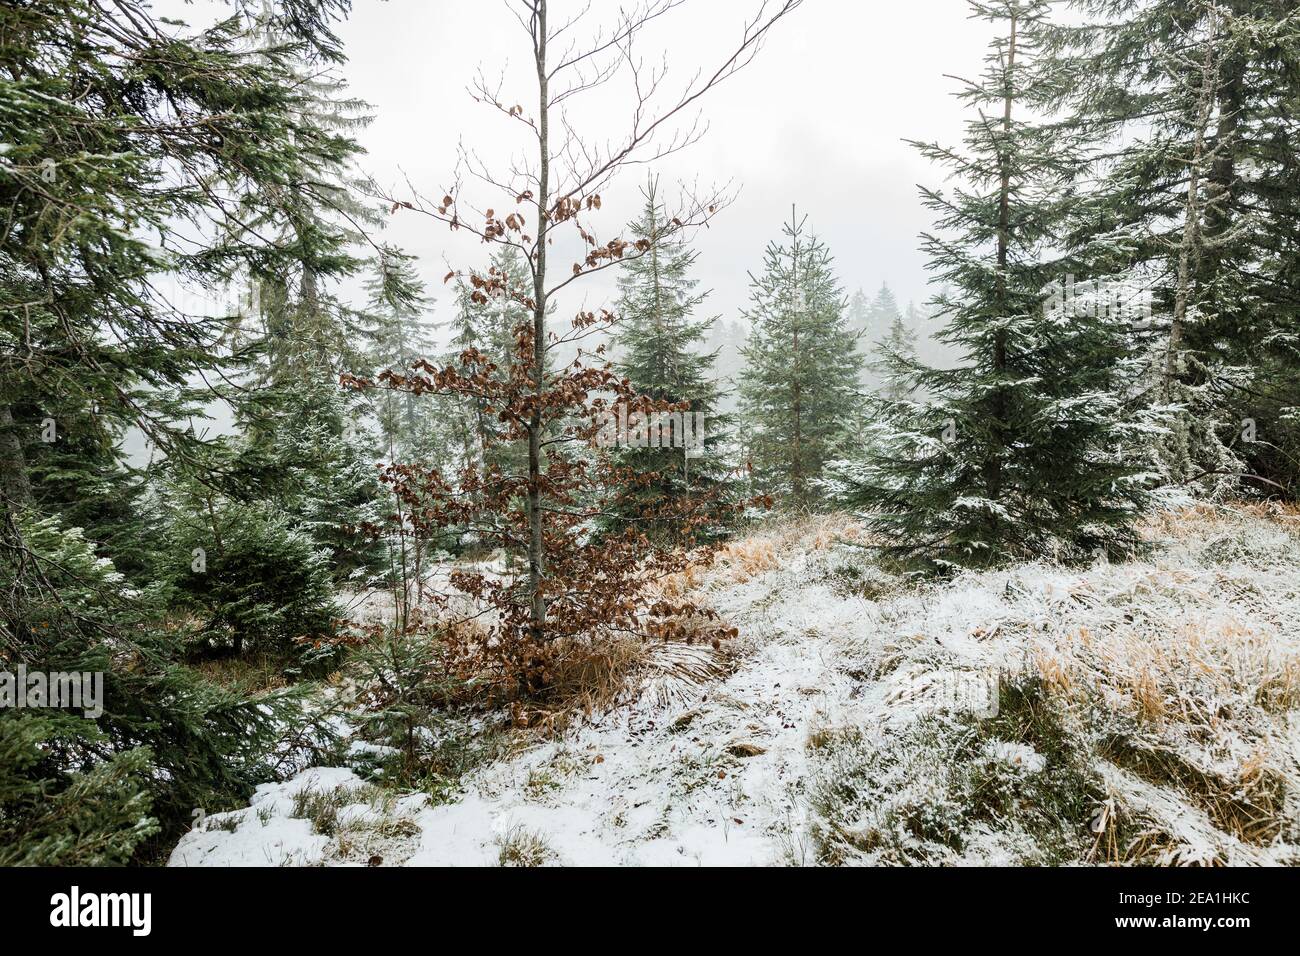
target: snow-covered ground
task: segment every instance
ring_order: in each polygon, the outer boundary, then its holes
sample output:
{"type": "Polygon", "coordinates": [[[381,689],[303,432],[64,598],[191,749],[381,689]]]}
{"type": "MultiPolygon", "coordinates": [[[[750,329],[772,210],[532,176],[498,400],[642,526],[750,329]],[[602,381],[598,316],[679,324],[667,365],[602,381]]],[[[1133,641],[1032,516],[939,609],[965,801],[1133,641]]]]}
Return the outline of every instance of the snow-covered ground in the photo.
{"type": "Polygon", "coordinates": [[[723,653],[674,645],[651,653],[641,695],[554,738],[530,740],[464,778],[462,798],[435,806],[422,794],[399,796],[369,785],[348,768],[319,768],[259,789],[249,809],[210,816],[175,847],[171,865],[491,865],[506,863],[697,865],[803,863],[1300,863],[1300,517],[1293,512],[1199,506],[1151,522],[1154,551],[1142,561],[1068,568],[1033,563],[926,585],[890,578],[871,566],[852,523],[831,518],[779,529],[743,541],[692,584],[741,634],[723,653]],[[719,674],[698,683],[671,677],[691,672],[719,674]]]}

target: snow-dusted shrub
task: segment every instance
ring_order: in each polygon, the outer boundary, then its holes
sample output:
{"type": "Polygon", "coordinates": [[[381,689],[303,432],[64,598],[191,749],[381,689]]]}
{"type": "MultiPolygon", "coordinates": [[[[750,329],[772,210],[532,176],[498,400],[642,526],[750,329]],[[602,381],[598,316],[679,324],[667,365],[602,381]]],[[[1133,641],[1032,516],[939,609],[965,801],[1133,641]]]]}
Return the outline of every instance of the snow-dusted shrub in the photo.
{"type": "Polygon", "coordinates": [[[389,785],[419,787],[440,798],[451,794],[461,774],[497,754],[497,738],[488,722],[472,716],[466,707],[476,695],[472,671],[465,671],[461,649],[470,639],[468,625],[440,626],[434,623],[403,632],[390,625],[371,627],[351,657],[346,673],[355,685],[358,709],[354,717],[356,733],[364,745],[353,763],[366,774],[389,785]]]}
{"type": "Polygon", "coordinates": [[[208,520],[177,517],[170,532],[178,570],[173,577],[177,605],[196,613],[209,640],[230,642],[238,654],[246,645],[281,651],[308,648],[333,635],[340,610],[335,601],[328,563],[309,535],[292,527],[290,519],[257,504],[229,503],[217,513],[215,532],[208,520]]]}

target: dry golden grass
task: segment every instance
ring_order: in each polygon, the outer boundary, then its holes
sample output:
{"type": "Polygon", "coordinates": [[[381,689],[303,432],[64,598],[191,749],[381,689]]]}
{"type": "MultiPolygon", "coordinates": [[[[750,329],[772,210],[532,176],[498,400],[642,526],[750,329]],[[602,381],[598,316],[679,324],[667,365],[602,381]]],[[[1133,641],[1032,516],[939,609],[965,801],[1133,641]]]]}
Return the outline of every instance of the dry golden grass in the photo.
{"type": "Polygon", "coordinates": [[[1243,519],[1258,519],[1272,522],[1300,534],[1300,506],[1274,501],[1237,501],[1224,503],[1201,502],[1182,508],[1154,512],[1141,521],[1141,530],[1151,539],[1182,539],[1202,537],[1209,533],[1228,530],[1239,525],[1243,519]]]}
{"type": "Polygon", "coordinates": [[[221,687],[247,694],[255,694],[281,689],[289,685],[289,681],[285,675],[285,668],[291,662],[282,656],[259,653],[253,653],[240,656],[230,655],[203,659],[191,665],[194,670],[221,687]]]}
{"type": "Polygon", "coordinates": [[[1191,845],[1213,846],[1213,839],[1191,840],[1176,826],[1179,800],[1204,814],[1203,834],[1221,833],[1252,847],[1270,845],[1285,825],[1285,793],[1300,783],[1287,751],[1285,723],[1271,717],[1300,704],[1300,655],[1279,649],[1277,637],[1237,621],[1189,608],[1186,617],[1173,627],[1149,630],[1122,626],[1095,632],[1085,628],[1034,651],[1033,666],[1045,689],[1077,714],[1096,713],[1097,706],[1135,721],[1136,732],[1112,736],[1106,758],[1169,798],[1164,803],[1119,790],[1097,813],[1091,859],[1100,862],[1211,864],[1226,862],[1221,849],[1206,856],[1190,852],[1191,845]],[[1117,835],[1122,824],[1129,831],[1123,840],[1117,835]]]}
{"type": "MultiPolygon", "coordinates": [[[[1009,684],[1031,676],[1042,689],[1026,731],[1006,721],[993,728],[1056,762],[1079,759],[1087,786],[1068,791],[1070,812],[1069,860],[1111,864],[1200,865],[1300,861],[1296,811],[1300,777],[1292,736],[1300,700],[1300,602],[1286,575],[1300,554],[1300,509],[1264,503],[1194,506],[1148,518],[1143,530],[1157,547],[1131,562],[1075,566],[1029,564],[887,594],[879,603],[882,623],[844,637],[852,643],[844,673],[855,681],[909,680],[911,671],[948,673],[950,632],[962,654],[977,654],[1009,684]],[[947,588],[970,589],[974,600],[953,599],[947,588]]],[[[554,664],[554,692],[518,721],[532,732],[551,734],[645,694],[666,705],[679,703],[708,682],[723,678],[736,662],[708,647],[627,636],[561,645],[554,664]]],[[[819,551],[827,569],[839,568],[839,543],[871,544],[861,525],[847,516],[775,520],[720,548],[709,562],[693,565],[659,583],[658,595],[668,600],[712,595],[718,607],[798,596],[798,575],[770,574],[819,551]],[[721,589],[754,582],[724,595],[721,589]]],[[[831,759],[838,750],[833,731],[812,723],[805,742],[809,752],[831,759]]]]}
{"type": "Polygon", "coordinates": [[[775,542],[769,539],[752,537],[726,545],[718,557],[717,564],[729,580],[737,583],[747,581],[756,576],[779,567],[775,542]]]}
{"type": "Polygon", "coordinates": [[[797,552],[821,551],[840,543],[864,543],[864,533],[860,523],[848,515],[833,514],[796,518],[778,519],[741,539],[728,543],[716,555],[710,567],[727,583],[742,583],[781,566],[783,557],[797,552]]]}
{"type": "Polygon", "coordinates": [[[567,641],[558,647],[552,669],[553,681],[543,702],[514,702],[514,723],[545,736],[557,735],[581,720],[608,712],[645,694],[662,706],[683,702],[702,685],[725,677],[732,667],[727,655],[707,645],[646,639],[633,634],[594,641],[567,641]]]}
{"type": "Polygon", "coordinates": [[[1300,708],[1300,656],[1271,663],[1259,686],[1257,699],[1260,705],[1267,710],[1279,712],[1300,708]]]}
{"type": "Polygon", "coordinates": [[[681,572],[667,576],[659,581],[657,585],[657,593],[666,600],[678,600],[701,588],[707,580],[708,566],[702,563],[693,563],[681,572]]]}
{"type": "Polygon", "coordinates": [[[1033,657],[1035,667],[1046,688],[1056,695],[1072,699],[1076,691],[1076,681],[1073,673],[1075,669],[1073,662],[1058,654],[1045,648],[1036,648],[1033,657]]]}
{"type": "Polygon", "coordinates": [[[588,715],[609,710],[625,698],[633,677],[643,664],[647,649],[647,641],[629,634],[595,641],[566,640],[558,646],[552,669],[553,679],[549,695],[553,701],[549,708],[552,724],[563,715],[569,719],[578,714],[588,715]]]}

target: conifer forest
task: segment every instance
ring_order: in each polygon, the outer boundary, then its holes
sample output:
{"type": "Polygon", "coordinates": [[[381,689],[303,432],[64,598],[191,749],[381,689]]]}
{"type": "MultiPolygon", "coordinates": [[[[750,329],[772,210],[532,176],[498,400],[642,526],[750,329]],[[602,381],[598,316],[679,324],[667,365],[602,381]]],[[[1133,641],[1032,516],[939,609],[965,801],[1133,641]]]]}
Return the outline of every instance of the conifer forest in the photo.
{"type": "MultiPolygon", "coordinates": [[[[7,868],[872,866],[1019,868],[1288,867],[1300,864],[1300,8],[1291,0],[623,0],[5,0],[0,6],[0,864],[7,868]]],[[[1251,925],[1224,897],[1169,917],[1119,883],[1087,906],[1094,920],[1153,915],[1182,927],[1251,925]]],[[[127,926],[85,878],[33,917],[52,926],[127,926]]]]}

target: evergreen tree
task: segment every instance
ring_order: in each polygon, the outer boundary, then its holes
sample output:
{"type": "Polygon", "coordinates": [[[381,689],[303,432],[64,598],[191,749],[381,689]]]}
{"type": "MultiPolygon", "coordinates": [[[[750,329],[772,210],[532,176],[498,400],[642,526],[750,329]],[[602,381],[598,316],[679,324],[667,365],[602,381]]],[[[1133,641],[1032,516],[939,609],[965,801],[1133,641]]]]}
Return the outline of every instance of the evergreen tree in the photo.
{"type": "Polygon", "coordinates": [[[270,505],[290,518],[294,528],[309,535],[317,550],[324,551],[333,581],[361,586],[383,566],[381,545],[369,537],[367,529],[377,525],[383,513],[380,485],[375,467],[379,457],[373,438],[360,415],[360,402],[331,378],[317,377],[291,381],[273,393],[273,406],[255,418],[256,424],[234,442],[237,468],[245,481],[222,488],[232,500],[270,505]]]}
{"type": "MultiPolygon", "coordinates": [[[[891,402],[898,402],[913,394],[912,377],[915,371],[917,360],[916,331],[902,315],[895,313],[884,336],[874,345],[875,357],[874,368],[881,376],[880,396],[891,402]]],[[[909,319],[915,316],[915,308],[909,303],[908,314],[909,319]]]]}
{"type": "Polygon", "coordinates": [[[238,656],[249,646],[288,660],[300,659],[333,634],[340,610],[334,599],[330,557],[289,511],[267,500],[247,500],[215,492],[212,488],[191,480],[179,482],[169,495],[172,519],[168,526],[169,547],[174,557],[169,578],[173,606],[194,612],[199,622],[198,640],[208,649],[228,649],[238,656]]]}
{"type": "MultiPolygon", "coordinates": [[[[506,382],[516,367],[524,367],[527,357],[518,354],[518,335],[522,327],[531,323],[530,313],[524,302],[532,285],[526,261],[515,246],[503,245],[492,253],[487,272],[489,278],[500,282],[500,292],[487,297],[462,280],[457,281],[457,316],[453,323],[453,352],[458,356],[468,350],[478,351],[492,367],[489,374],[497,382],[506,382]]],[[[464,397],[462,401],[462,413],[467,421],[465,454],[469,459],[478,461],[485,467],[496,467],[505,475],[519,475],[526,466],[527,447],[525,442],[502,440],[507,427],[488,411],[489,404],[484,398],[464,397]]]]}
{"type": "Polygon", "coordinates": [[[897,318],[901,315],[895,296],[887,283],[883,283],[870,304],[868,315],[868,326],[872,331],[872,337],[879,337],[883,331],[889,329],[897,318]]]}
{"type": "MultiPolygon", "coordinates": [[[[207,451],[188,420],[214,393],[237,401],[238,391],[222,384],[228,318],[190,315],[165,289],[172,276],[211,296],[236,276],[276,272],[296,255],[283,238],[286,193],[312,189],[300,172],[340,152],[340,141],[321,134],[307,114],[292,63],[305,56],[338,57],[328,22],[347,6],[334,0],[296,0],[282,8],[283,43],[255,58],[244,54],[241,22],[234,16],[200,32],[173,23],[162,29],[142,2],[53,1],[0,6],[5,69],[0,70],[0,207],[6,211],[0,241],[0,670],[103,672],[105,712],[91,720],[74,713],[0,710],[0,857],[5,862],[113,864],[145,852],[150,834],[174,835],[196,808],[230,805],[272,772],[268,757],[295,702],[224,692],[182,664],[180,640],[156,587],[127,586],[112,562],[114,549],[133,538],[126,515],[91,514],[79,497],[93,492],[131,502],[132,473],[121,463],[120,436],[137,428],[173,466],[199,470],[207,451]],[[91,524],[93,546],[73,521],[91,524]],[[59,474],[73,479],[56,491],[59,474]]],[[[137,575],[152,557],[127,550],[123,559],[137,575]]]]}
{"type": "Polygon", "coordinates": [[[627,497],[618,520],[638,520],[642,504],[676,498],[717,485],[727,470],[721,451],[726,442],[727,421],[717,413],[720,394],[712,373],[715,355],[703,349],[715,319],[693,317],[709,293],[696,291],[699,281],[689,276],[698,254],[689,248],[658,199],[655,180],[651,179],[642,192],[645,201],[640,218],[627,227],[633,242],[644,244],[646,252],[623,262],[618,281],[620,296],[616,308],[620,320],[614,335],[615,369],[639,395],[683,405],[682,418],[671,417],[676,446],[662,447],[623,448],[616,459],[646,478],[638,493],[627,497]]]}
{"type": "Polygon", "coordinates": [[[758,277],[751,274],[751,308],[745,312],[753,330],[743,353],[747,362],[741,386],[741,414],[756,486],[794,507],[810,507],[818,501],[818,483],[826,463],[839,455],[849,437],[859,403],[858,380],[862,359],[856,349],[855,336],[844,321],[844,299],[833,269],[833,260],[825,244],[805,231],[805,220],[793,217],[784,227],[785,243],[770,242],[765,250],[764,269],[758,277]]]}
{"type": "Polygon", "coordinates": [[[1054,239],[1066,229],[1077,206],[1071,129],[1032,121],[1026,117],[1049,109],[1059,95],[1060,74],[1038,69],[1039,36],[1049,4],[1001,0],[971,4],[974,12],[999,27],[982,79],[967,86],[962,97],[978,117],[968,123],[965,152],[921,144],[923,154],[954,169],[961,185],[950,194],[923,191],[942,231],[924,237],[937,280],[950,282],[956,291],[935,301],[947,324],[940,338],[963,351],[966,361],[956,369],[920,369],[912,382],[927,393],[925,401],[883,402],[862,460],[844,472],[852,501],[871,507],[870,524],[887,539],[885,553],[931,567],[989,564],[1009,557],[1091,553],[1098,548],[1122,550],[1135,544],[1131,525],[1144,503],[1145,472],[1131,448],[1146,419],[1127,408],[1123,398],[1135,372],[1120,318],[1063,295],[1044,303],[1044,293],[1064,280],[1076,263],[1054,254],[1054,239]]]}
{"type": "Polygon", "coordinates": [[[872,334],[872,306],[862,289],[858,288],[849,299],[846,312],[847,325],[861,340],[872,334]]]}
{"type": "Polygon", "coordinates": [[[864,365],[861,378],[866,391],[873,392],[881,387],[883,368],[878,360],[879,340],[889,336],[900,315],[895,296],[886,283],[882,284],[876,295],[867,306],[866,317],[863,327],[864,331],[859,341],[859,346],[864,356],[864,365]]]}
{"type": "Polygon", "coordinates": [[[860,383],[865,391],[870,391],[874,385],[875,373],[870,360],[872,329],[871,304],[860,287],[849,300],[846,312],[846,323],[857,339],[857,348],[863,356],[863,362],[860,373],[860,383]]]}
{"type": "Polygon", "coordinates": [[[718,407],[721,414],[728,415],[734,422],[734,414],[738,406],[738,388],[744,365],[743,350],[748,336],[745,328],[739,321],[718,319],[711,325],[704,348],[705,353],[714,356],[713,369],[714,381],[719,391],[718,407]]]}
{"type": "MultiPolygon", "coordinates": [[[[350,307],[336,294],[337,281],[356,275],[366,264],[356,251],[366,242],[365,229],[381,226],[382,218],[374,203],[362,199],[365,184],[354,168],[362,149],[353,137],[372,122],[371,105],[349,94],[346,83],[332,70],[296,57],[288,62],[295,76],[299,111],[311,136],[303,139],[302,159],[290,175],[295,187],[285,192],[274,220],[250,216],[249,230],[273,229],[288,254],[273,264],[257,264],[251,271],[256,306],[251,318],[260,325],[255,334],[262,342],[264,361],[261,381],[280,386],[293,379],[364,368],[365,315],[350,307]]],[[[249,55],[262,60],[274,57],[284,44],[284,20],[266,8],[253,22],[249,55]]]]}
{"type": "MultiPolygon", "coordinates": [[[[367,281],[369,328],[367,334],[370,346],[368,364],[376,376],[387,371],[405,374],[416,360],[432,355],[435,348],[434,338],[427,324],[422,320],[432,307],[432,302],[410,256],[386,247],[375,261],[375,274],[367,281]]],[[[376,412],[383,446],[392,458],[409,460],[416,448],[425,444],[426,432],[416,396],[385,391],[378,396],[376,412]]]]}
{"type": "MultiPolygon", "coordinates": [[[[371,122],[367,104],[348,95],[345,83],[329,71],[298,59],[289,61],[299,93],[298,108],[311,134],[303,160],[290,173],[302,185],[286,194],[273,227],[286,253],[273,263],[255,265],[250,272],[254,293],[239,332],[254,357],[246,375],[251,394],[238,411],[245,434],[240,450],[245,474],[259,473],[260,483],[247,488],[244,504],[267,503],[289,515],[293,529],[305,532],[326,555],[333,581],[360,584],[383,567],[382,548],[363,530],[378,524],[380,487],[375,470],[376,448],[361,419],[358,396],[340,387],[339,375],[346,371],[370,371],[365,347],[368,316],[343,302],[337,288],[366,264],[356,251],[366,239],[361,230],[380,221],[376,210],[358,198],[360,184],[351,168],[362,150],[351,135],[371,122]]],[[[270,58],[283,42],[281,21],[265,11],[254,21],[250,57],[270,58]]],[[[391,296],[400,298],[399,279],[390,279],[391,296]]],[[[313,572],[306,566],[297,569],[306,577],[313,572]]],[[[236,529],[255,526],[236,521],[236,529]]]]}
{"type": "Polygon", "coordinates": [[[24,481],[29,485],[31,506],[44,514],[59,515],[68,526],[80,528],[99,556],[113,561],[115,567],[136,585],[145,585],[155,572],[155,557],[160,544],[160,517],[142,470],[133,466],[121,450],[125,429],[121,422],[72,403],[46,402],[42,407],[21,399],[14,406],[19,420],[36,423],[39,440],[26,442],[23,449],[25,464],[24,481]]]}
{"type": "Polygon", "coordinates": [[[1294,222],[1300,199],[1294,161],[1294,106],[1300,96],[1300,29],[1291,3],[1274,0],[1088,0],[1080,4],[1088,22],[1051,31],[1056,67],[1069,76],[1068,93],[1074,117],[1099,144],[1094,174],[1101,185],[1090,198],[1091,215],[1081,218],[1076,243],[1112,239],[1111,271],[1132,273],[1155,295],[1158,320],[1146,335],[1152,399],[1182,406],[1170,433],[1156,444],[1167,479],[1232,494],[1245,471],[1253,488],[1271,491],[1300,489],[1300,438],[1294,413],[1300,368],[1295,317],[1294,222]]]}
{"type": "MultiPolygon", "coordinates": [[[[367,308],[369,353],[366,361],[373,379],[407,375],[421,361],[435,358],[436,342],[426,317],[433,303],[410,255],[385,246],[375,260],[375,273],[366,283],[369,299],[367,308]]],[[[385,389],[363,393],[380,428],[380,451],[390,467],[398,462],[410,462],[421,466],[454,468],[469,445],[469,424],[456,399],[443,395],[417,396],[385,389]]],[[[431,543],[410,536],[405,522],[398,522],[398,534],[388,536],[385,563],[390,584],[395,588],[399,617],[405,621],[413,600],[418,601],[423,593],[424,567],[431,543]]],[[[436,544],[440,548],[454,552],[460,532],[452,531],[436,544]]],[[[383,488],[385,517],[402,506],[383,488]]]]}

